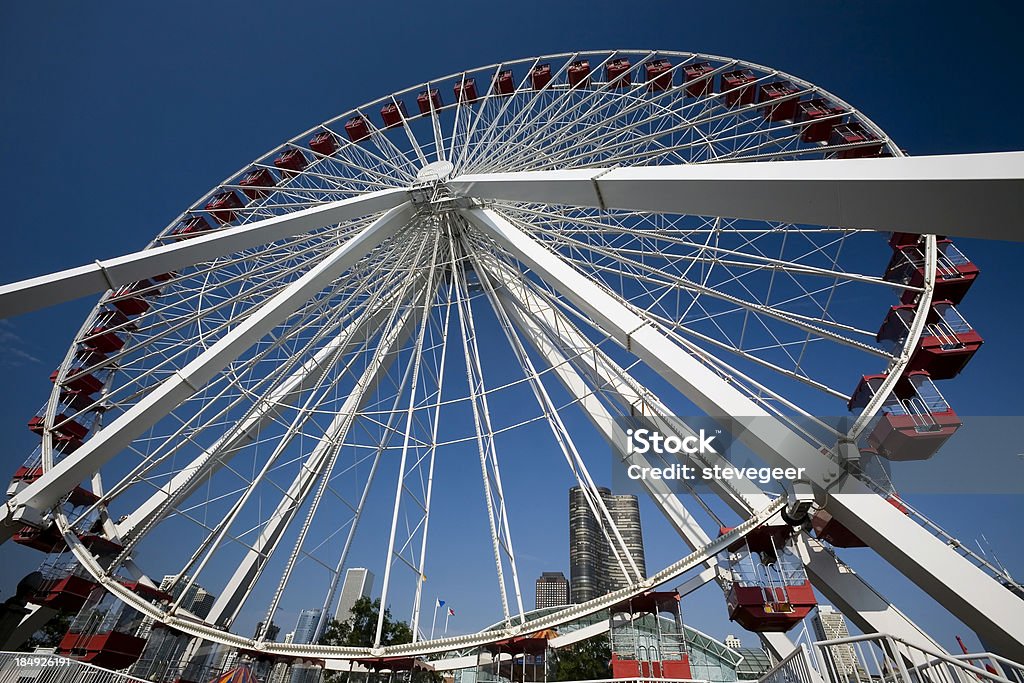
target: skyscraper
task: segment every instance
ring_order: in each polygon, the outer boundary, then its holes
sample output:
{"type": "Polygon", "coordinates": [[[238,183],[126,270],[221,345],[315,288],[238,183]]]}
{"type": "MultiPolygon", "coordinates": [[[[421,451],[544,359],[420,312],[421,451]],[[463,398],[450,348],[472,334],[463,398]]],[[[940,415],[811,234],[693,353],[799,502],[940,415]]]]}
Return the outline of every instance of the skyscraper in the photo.
{"type": "Polygon", "coordinates": [[[569,583],[562,572],[545,572],[536,580],[535,595],[535,607],[538,609],[569,604],[569,583]]]}
{"type": "MultiPolygon", "coordinates": [[[[816,636],[821,640],[829,640],[850,637],[844,615],[829,605],[819,605],[815,616],[812,621],[816,636]]],[[[840,677],[844,678],[855,672],[857,667],[856,653],[852,644],[830,646],[828,649],[836,672],[840,677]]]]}
{"type": "MultiPolygon", "coordinates": [[[[622,587],[628,583],[606,537],[604,529],[607,520],[598,520],[593,513],[581,488],[573,487],[569,493],[570,595],[572,603],[581,603],[622,587]]],[[[600,487],[598,492],[621,535],[626,546],[641,573],[646,577],[646,569],[641,524],[637,499],[632,495],[613,495],[609,489],[600,487]]]]}
{"type": "Polygon", "coordinates": [[[301,611],[294,631],[293,642],[297,644],[309,644],[313,642],[316,637],[316,631],[323,609],[305,609],[301,611]]]}
{"type": "Polygon", "coordinates": [[[341,593],[334,616],[335,621],[343,622],[349,618],[349,614],[356,601],[361,597],[369,597],[372,590],[375,575],[366,568],[349,568],[346,573],[341,593]]]}

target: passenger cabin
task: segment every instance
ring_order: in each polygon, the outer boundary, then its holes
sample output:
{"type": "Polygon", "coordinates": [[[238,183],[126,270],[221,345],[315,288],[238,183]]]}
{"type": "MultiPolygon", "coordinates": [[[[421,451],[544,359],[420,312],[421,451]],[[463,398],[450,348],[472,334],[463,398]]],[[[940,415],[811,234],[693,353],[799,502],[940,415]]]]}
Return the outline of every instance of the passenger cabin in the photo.
{"type": "Polygon", "coordinates": [[[687,96],[699,98],[705,96],[713,90],[714,82],[714,67],[708,62],[695,63],[683,67],[683,80],[686,85],[685,92],[687,96]]]}
{"type": "Polygon", "coordinates": [[[646,79],[649,91],[668,91],[672,86],[672,64],[666,59],[655,59],[645,65],[646,79]]]}
{"type": "MultiPolygon", "coordinates": [[[[879,419],[867,437],[868,443],[885,458],[896,461],[921,460],[929,458],[960,428],[960,420],[943,397],[926,371],[911,371],[900,377],[891,393],[886,397],[879,412],[879,419]]],[[[850,410],[857,411],[863,409],[878,392],[887,374],[863,376],[849,403],[850,410]]]]}
{"type": "Polygon", "coordinates": [[[385,128],[391,128],[403,125],[405,119],[408,115],[404,101],[399,100],[386,104],[381,108],[380,113],[385,128]]]}
{"type": "MultiPolygon", "coordinates": [[[[64,388],[80,392],[89,395],[93,394],[99,391],[103,388],[103,383],[92,374],[83,374],[83,368],[79,367],[75,367],[68,371],[66,377],[74,378],[61,383],[64,388]]],[[[50,381],[56,383],[60,369],[51,372],[50,381]]]]}
{"type": "Polygon", "coordinates": [[[146,297],[158,295],[160,291],[148,280],[142,280],[124,285],[115,290],[109,303],[123,315],[128,316],[139,316],[149,310],[150,304],[146,297]]]}
{"type": "MultiPolygon", "coordinates": [[[[787,632],[801,622],[816,606],[816,599],[802,562],[791,547],[792,527],[781,525],[762,525],[728,546],[722,566],[727,569],[726,596],[729,618],[751,632],[787,632]]],[[[731,529],[723,528],[721,534],[727,533],[731,529]]]]}
{"type": "Polygon", "coordinates": [[[855,121],[835,126],[831,132],[830,145],[857,145],[856,147],[840,150],[837,154],[837,158],[843,159],[872,157],[877,156],[882,149],[884,143],[879,140],[876,134],[870,131],[861,123],[855,121]]]}
{"type": "Polygon", "coordinates": [[[207,212],[221,225],[225,225],[234,221],[237,215],[236,210],[242,207],[243,203],[236,193],[231,190],[225,190],[214,195],[204,207],[207,212]]]}
{"type": "Polygon", "coordinates": [[[768,104],[760,110],[765,119],[774,122],[795,120],[799,101],[795,95],[800,91],[791,82],[787,81],[763,84],[758,90],[758,102],[768,104]]]}
{"type": "Polygon", "coordinates": [[[303,152],[298,149],[289,149],[284,151],[275,158],[273,162],[274,166],[280,170],[283,176],[289,178],[303,170],[308,166],[308,160],[303,152]]]}
{"type": "Polygon", "coordinates": [[[830,139],[834,127],[842,123],[845,118],[846,109],[823,98],[814,98],[814,99],[797,103],[797,121],[803,124],[800,138],[804,142],[824,142],[830,139]]]}
{"type": "Polygon", "coordinates": [[[347,135],[352,142],[357,143],[370,137],[369,122],[361,115],[357,115],[350,118],[344,127],[347,135]]]}
{"type": "Polygon", "coordinates": [[[442,105],[442,100],[438,89],[437,88],[426,90],[420,92],[417,97],[417,103],[420,113],[425,116],[431,115],[432,111],[437,111],[441,109],[442,105]]]}
{"type": "Polygon", "coordinates": [[[182,221],[172,234],[178,241],[190,238],[211,230],[211,226],[203,216],[192,216],[182,221]]]}
{"type": "Polygon", "coordinates": [[[753,103],[756,92],[752,84],[757,78],[751,69],[741,69],[721,74],[721,87],[722,99],[727,106],[746,105],[753,103]]]}
{"type": "Polygon", "coordinates": [[[571,63],[568,69],[568,80],[571,88],[586,88],[590,87],[590,78],[591,68],[588,60],[578,60],[571,63]]]}
{"type": "Polygon", "coordinates": [[[536,65],[530,72],[531,86],[534,90],[540,90],[547,86],[552,77],[551,70],[551,65],[548,63],[536,65]]]}
{"type": "Polygon", "coordinates": [[[308,143],[311,150],[324,156],[331,156],[338,148],[338,143],[335,135],[329,131],[321,131],[312,137],[308,143]]]}
{"type": "Polygon", "coordinates": [[[478,94],[474,78],[466,78],[454,85],[453,89],[455,101],[464,104],[476,102],[478,98],[478,94]]]}
{"type": "MultiPolygon", "coordinates": [[[[937,252],[936,277],[933,294],[934,300],[947,301],[954,305],[959,304],[979,274],[979,268],[958,250],[950,239],[936,239],[937,252]]],[[[899,247],[895,250],[883,276],[886,281],[917,288],[923,288],[925,276],[925,249],[923,245],[913,244],[899,247]]],[[[911,304],[917,300],[918,292],[913,289],[908,289],[901,295],[901,304],[911,304]]]]}
{"type": "Polygon", "coordinates": [[[605,69],[606,75],[606,82],[613,88],[621,89],[630,87],[632,83],[631,70],[631,63],[629,59],[625,58],[617,58],[608,62],[605,69]]]}
{"type": "MultiPolygon", "coordinates": [[[[980,336],[949,301],[934,301],[927,315],[924,329],[912,354],[907,369],[925,371],[935,380],[950,379],[958,375],[982,345],[983,340],[980,336]]],[[[893,351],[901,350],[910,332],[910,327],[914,319],[916,306],[911,304],[902,304],[891,308],[876,337],[877,341],[893,351]]]]}
{"type": "Polygon", "coordinates": [[[512,70],[501,70],[494,79],[492,85],[492,92],[497,95],[501,96],[510,95],[515,91],[515,84],[512,70]]]}
{"type": "Polygon", "coordinates": [[[612,677],[616,679],[691,679],[691,672],[680,610],[680,595],[675,591],[652,591],[625,600],[611,607],[609,629],[612,657],[611,661],[612,677]]]}
{"type": "Polygon", "coordinates": [[[267,196],[268,190],[276,185],[276,181],[270,170],[265,168],[259,168],[248,172],[238,184],[244,187],[243,192],[250,200],[253,200],[267,196]]]}
{"type": "MultiPolygon", "coordinates": [[[[144,648],[146,641],[139,633],[143,624],[143,614],[100,586],[93,590],[76,616],[56,650],[57,654],[108,669],[123,669],[137,661],[144,648]]],[[[156,589],[137,582],[124,582],[122,586],[153,603],[170,601],[170,596],[156,589]]]]}
{"type": "Polygon", "coordinates": [[[53,556],[54,560],[47,559],[39,570],[42,575],[42,580],[31,600],[34,604],[64,612],[78,612],[84,605],[98,584],[81,566],[73,557],[68,558],[68,553],[53,556]]]}

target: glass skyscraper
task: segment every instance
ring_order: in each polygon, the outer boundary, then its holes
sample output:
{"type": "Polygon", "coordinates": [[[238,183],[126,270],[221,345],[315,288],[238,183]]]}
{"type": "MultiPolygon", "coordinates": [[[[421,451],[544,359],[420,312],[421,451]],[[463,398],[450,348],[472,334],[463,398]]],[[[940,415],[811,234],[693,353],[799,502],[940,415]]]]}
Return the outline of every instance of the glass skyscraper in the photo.
{"type": "MultiPolygon", "coordinates": [[[[573,603],[581,603],[628,585],[627,581],[606,537],[603,527],[606,520],[598,520],[593,513],[581,488],[573,487],[569,493],[570,598],[573,603]]],[[[609,512],[631,556],[642,574],[646,577],[646,567],[641,524],[637,497],[632,495],[613,495],[609,489],[599,486],[598,492],[609,512]]]]}

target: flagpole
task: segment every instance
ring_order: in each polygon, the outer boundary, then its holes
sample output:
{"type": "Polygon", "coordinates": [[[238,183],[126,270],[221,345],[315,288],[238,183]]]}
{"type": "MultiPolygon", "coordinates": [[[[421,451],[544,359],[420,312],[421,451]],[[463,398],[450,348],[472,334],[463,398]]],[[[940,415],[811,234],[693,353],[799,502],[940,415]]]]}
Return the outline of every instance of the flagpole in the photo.
{"type": "Polygon", "coordinates": [[[446,612],[445,625],[444,634],[447,635],[448,627],[448,621],[451,614],[451,610],[449,608],[446,612]]]}
{"type": "Polygon", "coordinates": [[[436,621],[436,615],[439,604],[439,599],[435,598],[435,606],[433,612],[432,624],[431,633],[431,640],[435,639],[434,638],[434,633],[436,621]]]}

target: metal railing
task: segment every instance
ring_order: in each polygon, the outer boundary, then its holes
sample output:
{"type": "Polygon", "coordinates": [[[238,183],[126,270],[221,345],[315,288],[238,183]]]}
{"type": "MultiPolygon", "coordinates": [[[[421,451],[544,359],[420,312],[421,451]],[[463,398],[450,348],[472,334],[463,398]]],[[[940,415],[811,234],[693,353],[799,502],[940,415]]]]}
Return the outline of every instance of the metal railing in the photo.
{"type": "Polygon", "coordinates": [[[49,653],[33,653],[0,651],[0,683],[148,683],[144,680],[127,674],[112,671],[49,653]]]}
{"type": "Polygon", "coordinates": [[[871,634],[816,642],[809,648],[802,644],[760,679],[760,683],[1024,683],[1024,665],[990,653],[955,656],[920,646],[887,634],[871,634]]]}

